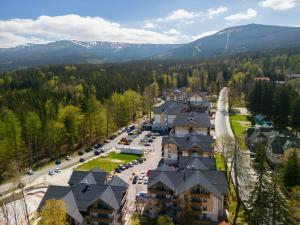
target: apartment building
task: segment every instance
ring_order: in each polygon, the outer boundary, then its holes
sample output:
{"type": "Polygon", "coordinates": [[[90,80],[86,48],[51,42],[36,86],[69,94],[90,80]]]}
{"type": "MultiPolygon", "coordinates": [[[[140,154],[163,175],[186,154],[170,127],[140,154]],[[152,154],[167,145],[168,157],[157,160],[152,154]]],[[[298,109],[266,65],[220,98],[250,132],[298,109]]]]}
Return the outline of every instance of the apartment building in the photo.
{"type": "Polygon", "coordinates": [[[168,136],[162,138],[162,155],[166,164],[174,166],[178,165],[179,157],[184,156],[199,156],[208,158],[213,156],[213,143],[214,141],[212,136],[205,135],[196,133],[197,132],[192,132],[184,136],[168,136]]]}
{"type": "Polygon", "coordinates": [[[167,215],[175,220],[179,218],[183,211],[185,204],[190,204],[192,211],[194,223],[192,224],[213,224],[226,218],[225,212],[227,199],[229,191],[225,173],[215,169],[215,160],[211,158],[191,157],[180,157],[179,162],[180,168],[176,170],[172,167],[170,167],[165,164],[155,170],[151,171],[148,184],[148,190],[149,198],[146,210],[146,212],[149,216],[154,217],[161,215],[167,215]]]}
{"type": "Polygon", "coordinates": [[[67,210],[68,220],[71,225],[119,225],[124,224],[125,220],[127,197],[127,190],[129,186],[127,183],[117,176],[116,176],[109,180],[106,172],[99,169],[94,169],[91,171],[74,171],[71,176],[69,182],[68,181],[69,186],[58,186],[50,185],[47,190],[47,191],[38,208],[39,212],[45,204],[48,199],[60,199],[64,201],[67,210]]]}
{"type": "Polygon", "coordinates": [[[183,101],[187,100],[187,93],[186,88],[179,88],[175,89],[165,89],[163,92],[163,99],[165,99],[167,101],[183,101]]]}
{"type": "Polygon", "coordinates": [[[206,135],[210,135],[210,131],[211,127],[210,119],[208,113],[197,113],[193,111],[189,112],[187,112],[179,113],[176,117],[173,123],[173,128],[171,132],[172,133],[179,137],[183,137],[193,132],[200,134],[206,135]]]}

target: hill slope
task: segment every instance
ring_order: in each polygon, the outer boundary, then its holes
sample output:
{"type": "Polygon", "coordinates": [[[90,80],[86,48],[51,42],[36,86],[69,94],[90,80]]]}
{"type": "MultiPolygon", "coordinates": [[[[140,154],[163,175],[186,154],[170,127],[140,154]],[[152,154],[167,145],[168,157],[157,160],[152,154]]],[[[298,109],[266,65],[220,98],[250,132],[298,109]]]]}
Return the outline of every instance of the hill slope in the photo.
{"type": "Polygon", "coordinates": [[[202,38],[190,43],[168,51],[157,56],[157,58],[169,59],[170,58],[184,58],[207,57],[217,56],[227,54],[232,54],[251,51],[257,51],[273,49],[292,48],[296,48],[300,47],[300,28],[296,27],[285,27],[264,25],[251,24],[228,28],[218,32],[216,34],[202,38]]]}
{"type": "Polygon", "coordinates": [[[100,42],[61,41],[57,41],[46,44],[30,44],[13,48],[0,49],[0,71],[12,69],[31,67],[47,64],[83,63],[94,63],[117,62],[121,62],[151,58],[153,56],[177,47],[180,45],[156,44],[132,44],[122,43],[100,42]]]}
{"type": "Polygon", "coordinates": [[[126,61],[149,59],[179,59],[202,58],[226,55],[252,51],[258,51],[278,49],[300,48],[300,28],[296,27],[286,27],[252,24],[224,29],[213,35],[202,38],[190,43],[181,45],[151,44],[134,44],[101,42],[60,41],[45,44],[33,44],[4,49],[0,49],[0,71],[30,67],[38,66],[48,64],[85,63],[127,62],[126,61]]]}

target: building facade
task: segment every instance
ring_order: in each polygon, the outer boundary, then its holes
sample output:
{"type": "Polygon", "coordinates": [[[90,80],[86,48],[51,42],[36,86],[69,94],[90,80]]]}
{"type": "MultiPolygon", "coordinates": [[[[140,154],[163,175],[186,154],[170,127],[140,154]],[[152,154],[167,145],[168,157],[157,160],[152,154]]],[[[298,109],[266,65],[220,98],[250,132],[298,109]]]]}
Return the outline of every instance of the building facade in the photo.
{"type": "Polygon", "coordinates": [[[74,171],[71,176],[69,182],[69,186],[56,186],[50,185],[47,190],[38,208],[39,212],[45,204],[48,199],[59,199],[65,202],[69,223],[72,225],[121,225],[125,223],[125,217],[127,206],[127,196],[128,184],[120,178],[116,176],[109,180],[106,172],[98,169],[94,169],[91,171],[74,171]]]}
{"type": "Polygon", "coordinates": [[[165,165],[152,171],[149,180],[148,187],[149,201],[147,205],[147,212],[149,216],[154,217],[161,215],[167,215],[175,220],[178,219],[183,212],[186,204],[190,205],[192,212],[194,224],[211,224],[226,218],[225,212],[227,199],[229,191],[226,177],[224,173],[208,167],[202,161],[201,157],[192,158],[190,161],[183,158],[190,158],[188,157],[182,157],[182,160],[190,162],[187,167],[175,170],[165,165]]]}
{"type": "Polygon", "coordinates": [[[171,165],[177,165],[179,161],[179,157],[184,156],[197,156],[209,158],[207,157],[213,157],[213,141],[214,141],[212,136],[205,135],[196,133],[197,132],[193,132],[183,137],[173,136],[163,137],[162,142],[162,155],[166,164],[171,165]]]}

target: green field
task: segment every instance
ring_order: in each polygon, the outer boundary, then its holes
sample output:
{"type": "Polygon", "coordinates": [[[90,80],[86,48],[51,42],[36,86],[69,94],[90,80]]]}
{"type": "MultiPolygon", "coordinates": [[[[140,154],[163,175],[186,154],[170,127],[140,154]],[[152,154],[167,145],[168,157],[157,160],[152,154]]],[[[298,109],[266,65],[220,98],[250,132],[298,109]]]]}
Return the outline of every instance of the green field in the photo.
{"type": "Polygon", "coordinates": [[[105,158],[99,157],[81,165],[76,168],[76,170],[90,170],[96,167],[108,172],[110,172],[114,170],[119,164],[124,164],[132,161],[140,157],[141,156],[130,154],[122,154],[113,152],[109,154],[109,157],[105,158]]]}
{"type": "Polygon", "coordinates": [[[236,115],[230,115],[230,119],[233,131],[235,135],[239,137],[243,136],[247,128],[249,128],[251,126],[251,122],[249,121],[248,120],[246,115],[234,114],[236,115]]]}
{"type": "Polygon", "coordinates": [[[218,154],[215,154],[216,164],[216,169],[220,171],[225,171],[225,167],[224,162],[220,153],[216,153],[218,154]]]}
{"type": "Polygon", "coordinates": [[[249,121],[248,120],[246,115],[236,114],[232,115],[230,115],[230,120],[231,126],[236,137],[240,143],[240,147],[243,149],[247,148],[246,147],[244,140],[244,135],[246,130],[251,126],[251,122],[249,121]]]}

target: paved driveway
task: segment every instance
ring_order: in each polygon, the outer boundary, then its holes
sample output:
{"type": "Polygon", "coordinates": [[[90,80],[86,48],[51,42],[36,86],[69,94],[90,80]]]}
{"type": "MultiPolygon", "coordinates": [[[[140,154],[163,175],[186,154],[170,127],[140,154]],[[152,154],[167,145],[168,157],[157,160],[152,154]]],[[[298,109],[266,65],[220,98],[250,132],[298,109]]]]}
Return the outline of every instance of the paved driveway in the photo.
{"type": "MultiPolygon", "coordinates": [[[[221,90],[218,101],[217,106],[217,110],[215,120],[215,128],[216,136],[218,144],[222,144],[222,138],[228,136],[234,138],[234,135],[232,131],[229,119],[228,108],[228,88],[226,87],[221,90]]],[[[240,180],[239,181],[241,187],[240,188],[241,198],[245,201],[247,201],[253,184],[255,181],[255,172],[251,165],[250,164],[250,151],[243,151],[242,154],[245,170],[248,173],[244,176],[248,179],[245,182],[240,180]]],[[[230,167],[230,160],[228,163],[228,167],[230,167]]]]}

